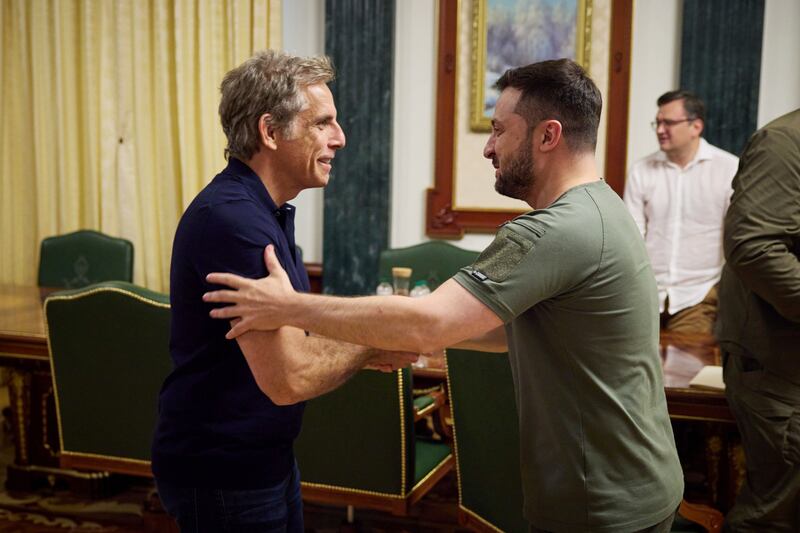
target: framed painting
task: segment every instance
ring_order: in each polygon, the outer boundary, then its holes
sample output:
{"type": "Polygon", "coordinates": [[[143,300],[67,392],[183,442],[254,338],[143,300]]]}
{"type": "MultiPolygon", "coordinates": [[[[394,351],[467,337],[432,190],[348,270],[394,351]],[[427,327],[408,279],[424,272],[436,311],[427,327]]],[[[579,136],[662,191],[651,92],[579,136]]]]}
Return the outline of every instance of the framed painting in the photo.
{"type": "MultiPolygon", "coordinates": [[[[518,5],[526,2],[513,0],[492,4],[492,0],[438,0],[438,31],[435,160],[433,187],[428,189],[426,199],[426,234],[432,237],[460,239],[465,232],[493,233],[500,224],[531,208],[527,204],[498,195],[494,190],[494,171],[481,154],[489,134],[474,131],[475,101],[479,102],[481,118],[492,116],[485,87],[495,81],[489,69],[500,69],[495,65],[475,69],[477,50],[486,49],[489,58],[488,46],[476,47],[476,31],[483,17],[490,29],[488,10],[494,5],[518,5]],[[483,95],[477,96],[479,85],[485,88],[483,95]],[[474,75],[476,71],[482,72],[477,81],[474,75]],[[483,15],[475,11],[484,9],[483,15]]],[[[604,105],[596,151],[599,170],[611,187],[621,195],[624,184],[624,170],[626,157],[631,33],[634,0],[573,0],[575,14],[572,19],[575,30],[575,56],[584,66],[590,66],[590,74],[603,94],[604,105]],[[578,44],[578,33],[583,34],[582,44],[578,44]],[[583,13],[584,20],[578,21],[578,13],[583,13]],[[587,31],[591,18],[591,37],[587,31]]],[[[569,7],[565,0],[540,0],[541,4],[563,5],[569,7]]],[[[571,30],[563,30],[568,37],[571,30]]]]}
{"type": "Polygon", "coordinates": [[[583,66],[588,73],[591,54],[592,0],[472,0],[472,64],[471,127],[473,131],[484,132],[490,131],[492,115],[499,93],[493,85],[505,71],[511,68],[549,59],[570,58],[583,66]]]}

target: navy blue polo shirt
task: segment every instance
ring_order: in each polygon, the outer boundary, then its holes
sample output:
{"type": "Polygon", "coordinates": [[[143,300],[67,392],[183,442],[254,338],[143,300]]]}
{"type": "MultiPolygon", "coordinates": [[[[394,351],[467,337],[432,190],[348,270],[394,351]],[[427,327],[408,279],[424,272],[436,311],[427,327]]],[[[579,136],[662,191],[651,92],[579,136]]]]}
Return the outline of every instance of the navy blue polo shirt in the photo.
{"type": "Polygon", "coordinates": [[[224,339],[230,323],[209,317],[211,305],[202,301],[202,294],[217,287],[207,283],[204,278],[210,271],[229,272],[252,278],[264,277],[266,273],[263,257],[265,246],[272,244],[295,289],[309,291],[308,277],[294,242],[294,208],[290,205],[276,206],[258,176],[245,163],[231,157],[228,166],[201,191],[182,216],[175,235],[171,267],[171,332],[170,351],[175,367],[161,388],[158,418],[152,450],[152,468],[156,477],[178,486],[243,489],[264,488],[286,479],[294,460],[292,444],[299,433],[304,405],[276,406],[258,387],[237,342],[224,339]]]}

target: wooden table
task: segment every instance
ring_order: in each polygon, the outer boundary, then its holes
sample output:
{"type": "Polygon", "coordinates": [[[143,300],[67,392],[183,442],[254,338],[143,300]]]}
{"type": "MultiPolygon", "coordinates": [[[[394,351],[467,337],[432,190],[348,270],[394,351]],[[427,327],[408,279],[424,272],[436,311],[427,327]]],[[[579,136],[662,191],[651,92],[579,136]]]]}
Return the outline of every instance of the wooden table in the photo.
{"type": "Polygon", "coordinates": [[[715,339],[709,335],[684,335],[662,332],[660,340],[660,352],[669,412],[672,419],[694,420],[735,424],[735,420],[729,408],[723,391],[712,391],[688,387],[690,380],[706,365],[721,365],[719,349],[715,339]]]}
{"type": "Polygon", "coordinates": [[[5,285],[0,285],[0,364],[11,366],[26,365],[36,365],[49,368],[49,358],[46,339],[42,304],[47,293],[52,292],[38,287],[24,287],[5,285]]]}
{"type": "Polygon", "coordinates": [[[8,489],[28,491],[33,490],[44,484],[52,484],[58,479],[67,480],[71,490],[93,497],[106,495],[109,472],[88,472],[60,468],[60,448],[43,307],[46,296],[58,289],[23,286],[0,285],[0,366],[9,368],[11,372],[9,391],[11,407],[11,420],[15,444],[15,462],[8,466],[6,484],[8,489]]]}

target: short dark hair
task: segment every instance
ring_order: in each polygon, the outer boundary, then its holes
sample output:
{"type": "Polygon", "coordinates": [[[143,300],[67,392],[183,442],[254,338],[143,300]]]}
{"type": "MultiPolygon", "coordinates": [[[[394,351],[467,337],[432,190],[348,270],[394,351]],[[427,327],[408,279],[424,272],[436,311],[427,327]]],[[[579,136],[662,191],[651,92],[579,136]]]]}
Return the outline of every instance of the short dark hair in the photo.
{"type": "Polygon", "coordinates": [[[501,91],[509,87],[518,89],[522,93],[516,107],[515,112],[525,118],[530,129],[543,120],[554,119],[561,122],[564,139],[572,152],[594,151],[597,140],[597,134],[602,106],[602,95],[595,84],[580,65],[569,59],[559,59],[540,62],[507,70],[494,85],[501,91]]]}
{"type": "Polygon", "coordinates": [[[669,91],[660,96],[656,102],[659,107],[676,100],[683,100],[683,105],[687,114],[687,118],[694,119],[699,119],[705,121],[705,104],[697,95],[689,91],[679,89],[677,90],[669,91]]]}

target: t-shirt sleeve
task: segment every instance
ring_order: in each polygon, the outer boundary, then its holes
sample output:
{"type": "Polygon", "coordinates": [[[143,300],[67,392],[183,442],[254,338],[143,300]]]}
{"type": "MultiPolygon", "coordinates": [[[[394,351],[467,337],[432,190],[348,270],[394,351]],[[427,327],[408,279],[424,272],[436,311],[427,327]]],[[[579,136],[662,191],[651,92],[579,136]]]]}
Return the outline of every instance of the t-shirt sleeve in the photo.
{"type": "Polygon", "coordinates": [[[204,279],[207,274],[213,272],[227,272],[250,278],[260,278],[268,275],[264,261],[264,248],[269,244],[275,244],[277,239],[269,232],[270,226],[266,223],[259,223],[259,219],[266,216],[249,200],[227,202],[214,206],[205,221],[205,225],[197,245],[201,248],[195,256],[197,273],[204,279]]]}
{"type": "Polygon", "coordinates": [[[582,234],[574,224],[568,224],[569,229],[538,222],[535,217],[527,217],[524,221],[518,219],[501,227],[494,240],[480,255],[473,265],[462,269],[453,277],[456,281],[488,307],[502,320],[507,323],[540,302],[568,295],[569,291],[588,281],[598,268],[602,247],[602,238],[594,238],[596,232],[589,229],[582,234]]]}

